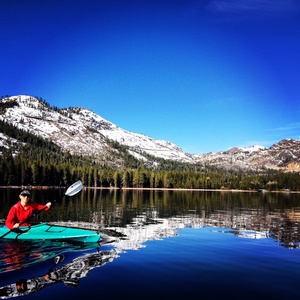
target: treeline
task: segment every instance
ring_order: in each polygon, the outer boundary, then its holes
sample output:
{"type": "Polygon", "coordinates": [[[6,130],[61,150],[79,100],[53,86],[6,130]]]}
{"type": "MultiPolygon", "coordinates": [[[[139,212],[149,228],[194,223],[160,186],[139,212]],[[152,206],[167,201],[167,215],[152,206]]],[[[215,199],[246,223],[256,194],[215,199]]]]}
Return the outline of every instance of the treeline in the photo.
{"type": "Polygon", "coordinates": [[[194,189],[231,189],[254,190],[264,189],[269,190],[276,190],[289,189],[293,191],[300,190],[300,175],[296,173],[291,173],[271,172],[268,174],[247,174],[242,172],[208,171],[185,171],[163,170],[148,170],[142,167],[133,170],[129,169],[125,170],[115,170],[107,168],[102,168],[97,165],[75,164],[63,162],[59,163],[40,161],[27,161],[18,156],[14,158],[5,156],[0,158],[0,167],[1,171],[0,180],[0,185],[6,186],[15,185],[59,186],[66,186],[80,179],[84,185],[89,187],[146,188],[171,188],[194,189]]]}
{"type": "Polygon", "coordinates": [[[267,174],[247,174],[242,172],[202,171],[172,171],[168,170],[160,171],[147,170],[140,167],[135,170],[126,170],[122,171],[118,170],[111,172],[103,170],[97,173],[98,177],[89,176],[86,178],[89,186],[103,186],[124,187],[147,188],[168,188],[191,189],[231,189],[254,190],[266,189],[267,190],[279,190],[284,189],[299,190],[300,184],[300,175],[291,173],[281,173],[279,172],[267,174]]]}
{"type": "Polygon", "coordinates": [[[10,137],[9,149],[0,146],[0,186],[24,185],[47,186],[66,186],[80,179],[85,186],[93,187],[142,188],[171,188],[194,189],[231,189],[254,190],[262,189],[273,190],[289,189],[295,191],[300,189],[300,175],[296,173],[286,173],[271,171],[267,171],[263,174],[259,173],[248,173],[212,168],[157,159],[158,165],[155,170],[151,164],[145,165],[129,155],[126,147],[112,141],[108,141],[111,147],[117,150],[119,157],[111,157],[116,161],[121,158],[123,164],[105,162],[97,163],[88,157],[76,156],[64,152],[52,142],[38,137],[4,122],[0,120],[0,131],[10,137]],[[22,147],[19,143],[13,143],[14,139],[23,143],[22,147]]]}

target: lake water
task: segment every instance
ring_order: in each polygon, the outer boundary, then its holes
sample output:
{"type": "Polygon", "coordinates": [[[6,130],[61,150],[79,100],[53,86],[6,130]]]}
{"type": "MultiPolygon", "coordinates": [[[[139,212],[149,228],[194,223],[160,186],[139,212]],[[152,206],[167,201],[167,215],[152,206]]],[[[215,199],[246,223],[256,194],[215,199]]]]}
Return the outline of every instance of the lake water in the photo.
{"type": "MultiPolygon", "coordinates": [[[[98,299],[102,298],[155,299],[199,299],[206,296],[215,299],[283,299],[300,297],[300,229],[300,194],[287,193],[220,192],[184,191],[97,190],[83,190],[80,194],[55,202],[50,212],[40,214],[37,220],[95,229],[103,231],[103,239],[99,245],[77,246],[55,242],[49,243],[36,241],[31,243],[0,241],[0,295],[8,297],[18,297],[26,299],[56,299],[77,298],[98,299]],[[22,294],[15,292],[15,283],[22,278],[28,282],[28,291],[22,294]]],[[[0,217],[3,221],[9,209],[18,199],[18,190],[0,189],[0,217]]],[[[33,191],[33,200],[44,203],[59,198],[63,191],[55,190],[33,191]]]]}

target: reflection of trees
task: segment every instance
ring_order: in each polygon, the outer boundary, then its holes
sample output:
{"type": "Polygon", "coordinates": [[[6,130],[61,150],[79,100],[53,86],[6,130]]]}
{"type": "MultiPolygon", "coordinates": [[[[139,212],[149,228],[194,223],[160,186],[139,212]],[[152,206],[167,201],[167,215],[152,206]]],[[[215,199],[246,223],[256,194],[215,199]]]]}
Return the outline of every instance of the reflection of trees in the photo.
{"type": "Polygon", "coordinates": [[[207,225],[212,225],[217,227],[226,228],[230,228],[242,231],[245,230],[254,231],[264,233],[269,236],[279,241],[281,245],[285,247],[291,248],[299,247],[298,243],[300,242],[300,226],[298,222],[294,222],[290,220],[287,212],[269,212],[264,214],[259,210],[242,210],[237,214],[232,214],[227,211],[221,211],[210,214],[211,219],[207,219],[206,222],[207,225]]]}
{"type": "Polygon", "coordinates": [[[300,207],[287,210],[283,212],[278,212],[273,218],[272,226],[270,230],[272,234],[272,236],[278,240],[282,246],[289,248],[300,248],[300,232],[299,213],[300,207]]]}
{"type": "MultiPolygon", "coordinates": [[[[225,230],[225,232],[233,234],[239,237],[251,238],[255,239],[262,238],[273,238],[277,240],[279,245],[290,248],[294,248],[299,247],[300,236],[299,235],[299,225],[290,221],[285,212],[268,212],[258,209],[250,209],[228,210],[224,209],[208,213],[203,212],[199,214],[197,210],[193,210],[169,217],[160,218],[158,212],[154,209],[150,210],[146,213],[140,214],[131,219],[131,222],[124,227],[108,227],[100,229],[102,236],[105,240],[110,242],[116,247],[117,251],[121,251],[129,249],[138,249],[144,247],[144,243],[150,240],[156,240],[170,237],[178,235],[178,230],[184,228],[199,228],[207,226],[225,230]]],[[[74,223],[64,222],[58,222],[59,225],[87,227],[91,228],[92,224],[81,222],[74,223]]]]}
{"type": "Polygon", "coordinates": [[[48,286],[58,283],[62,282],[68,287],[75,287],[79,284],[79,280],[84,277],[86,277],[91,270],[97,267],[100,267],[109,262],[113,261],[113,259],[117,257],[117,252],[113,250],[108,251],[100,251],[95,253],[83,255],[74,259],[70,262],[59,267],[50,269],[46,274],[25,280],[24,279],[18,280],[18,282],[14,284],[9,285],[5,287],[0,288],[0,293],[1,299],[10,298],[15,297],[22,296],[34,293],[48,286]]]}
{"type": "Polygon", "coordinates": [[[124,228],[134,223],[137,217],[143,216],[145,225],[155,219],[161,219],[170,220],[176,217],[186,217],[195,220],[191,222],[209,226],[225,227],[239,230],[253,230],[263,232],[269,232],[271,236],[282,242],[284,246],[300,241],[300,233],[298,226],[300,217],[299,200],[300,195],[295,193],[286,193],[218,191],[150,190],[95,190],[81,192],[81,199],[75,199],[68,203],[68,209],[62,205],[60,219],[68,219],[74,222],[92,224],[96,229],[103,228],[124,228]]]}

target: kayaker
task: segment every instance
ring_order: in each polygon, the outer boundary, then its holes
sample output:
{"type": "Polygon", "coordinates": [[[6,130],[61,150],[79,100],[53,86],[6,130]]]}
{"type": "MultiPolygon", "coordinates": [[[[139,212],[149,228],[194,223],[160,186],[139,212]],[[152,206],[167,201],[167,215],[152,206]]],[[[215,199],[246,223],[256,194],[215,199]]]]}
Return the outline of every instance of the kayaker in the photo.
{"type": "Polygon", "coordinates": [[[40,210],[47,211],[50,209],[52,203],[50,202],[49,202],[45,205],[40,204],[33,202],[30,201],[31,192],[27,189],[23,189],[19,195],[20,201],[11,207],[11,208],[6,219],[5,224],[10,230],[19,228],[21,226],[29,226],[31,225],[30,220],[31,217],[40,210]]]}

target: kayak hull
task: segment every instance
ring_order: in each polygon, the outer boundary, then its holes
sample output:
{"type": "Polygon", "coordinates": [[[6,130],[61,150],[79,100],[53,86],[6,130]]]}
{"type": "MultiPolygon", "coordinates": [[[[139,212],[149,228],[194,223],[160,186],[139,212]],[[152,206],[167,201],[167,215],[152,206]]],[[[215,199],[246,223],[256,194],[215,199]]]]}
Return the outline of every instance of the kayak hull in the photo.
{"type": "Polygon", "coordinates": [[[46,223],[42,223],[36,225],[20,227],[17,231],[10,231],[4,226],[0,227],[0,236],[3,236],[3,239],[10,240],[22,240],[31,241],[42,240],[61,241],[65,241],[75,243],[96,243],[101,239],[101,235],[95,231],[86,229],[76,228],[63,226],[53,225],[46,223]]]}

